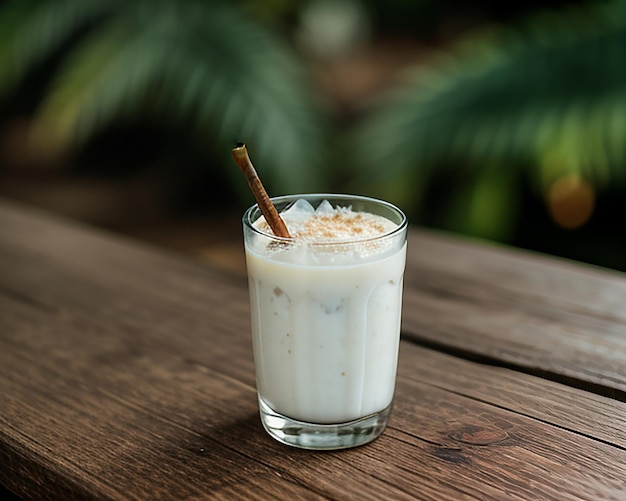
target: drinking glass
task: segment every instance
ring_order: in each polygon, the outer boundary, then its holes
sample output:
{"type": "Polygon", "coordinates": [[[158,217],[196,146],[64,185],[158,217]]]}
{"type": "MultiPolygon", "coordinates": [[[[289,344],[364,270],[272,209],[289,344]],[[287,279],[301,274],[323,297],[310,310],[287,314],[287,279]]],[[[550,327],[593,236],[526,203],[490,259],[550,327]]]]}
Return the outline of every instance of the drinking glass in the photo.
{"type": "Polygon", "coordinates": [[[343,207],[384,217],[396,225],[394,229],[378,235],[324,243],[286,239],[264,232],[254,224],[262,215],[257,205],[250,207],[243,216],[244,238],[250,298],[252,338],[260,416],[265,430],[279,442],[304,449],[341,449],[365,444],[381,435],[389,419],[396,380],[406,248],[407,220],[401,210],[387,202],[355,195],[307,194],[276,197],[272,201],[280,213],[300,199],[307,200],[315,209],[325,199],[335,208],[343,207]]]}

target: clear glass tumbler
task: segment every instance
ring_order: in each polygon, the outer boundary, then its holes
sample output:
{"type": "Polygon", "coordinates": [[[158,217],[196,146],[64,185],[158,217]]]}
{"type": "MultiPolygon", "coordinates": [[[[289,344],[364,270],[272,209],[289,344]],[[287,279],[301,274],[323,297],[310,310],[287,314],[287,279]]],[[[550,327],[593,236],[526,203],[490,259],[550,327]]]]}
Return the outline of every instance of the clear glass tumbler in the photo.
{"type": "Polygon", "coordinates": [[[305,199],[315,208],[325,199],[334,207],[351,207],[354,212],[365,212],[384,217],[395,224],[395,228],[373,237],[323,243],[294,241],[268,234],[253,224],[262,216],[257,205],[250,207],[243,217],[244,235],[251,307],[251,322],[258,397],[262,424],[271,436],[284,444],[307,449],[340,449],[366,444],[381,434],[389,419],[395,385],[400,332],[403,276],[405,266],[407,219],[399,209],[384,201],[353,195],[308,194],[284,196],[271,199],[280,213],[299,199],[305,199]]]}

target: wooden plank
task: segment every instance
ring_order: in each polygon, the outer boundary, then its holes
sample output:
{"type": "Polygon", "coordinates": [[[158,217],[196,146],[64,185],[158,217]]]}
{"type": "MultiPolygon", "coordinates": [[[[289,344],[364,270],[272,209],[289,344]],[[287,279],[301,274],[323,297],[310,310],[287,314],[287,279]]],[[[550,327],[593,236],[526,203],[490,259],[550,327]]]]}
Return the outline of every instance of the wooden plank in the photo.
{"type": "MultiPolygon", "coordinates": [[[[499,368],[485,367],[403,343],[396,404],[390,429],[378,442],[353,451],[316,455],[283,447],[270,440],[259,426],[253,386],[238,377],[253,370],[249,354],[244,359],[207,356],[207,366],[189,345],[180,353],[168,351],[165,355],[157,344],[136,343],[142,347],[99,360],[84,332],[44,322],[35,322],[51,335],[63,332],[65,348],[50,352],[47,336],[33,335],[4,342],[0,355],[1,392],[6,398],[3,412],[2,443],[17,447],[20,458],[35,455],[43,478],[62,479],[66,485],[85,485],[85,491],[73,495],[116,499],[215,495],[259,498],[280,492],[284,498],[305,493],[344,499],[357,494],[375,500],[382,497],[434,499],[500,499],[505,493],[509,499],[619,499],[626,479],[626,455],[623,448],[563,428],[563,421],[547,415],[541,406],[529,404],[527,396],[532,385],[544,390],[544,381],[499,368]],[[505,386],[530,416],[502,407],[502,401],[490,402],[490,389],[470,390],[504,375],[513,382],[505,386]]],[[[576,408],[576,400],[586,398],[606,406],[596,411],[584,407],[585,417],[592,422],[600,418],[596,431],[604,435],[603,425],[613,416],[611,427],[624,430],[626,404],[547,382],[551,389],[550,405],[576,408]]],[[[59,496],[54,485],[43,483],[44,491],[26,491],[5,478],[1,479],[26,497],[59,496]]],[[[233,344],[249,345],[246,333],[230,338],[233,344]]],[[[124,331],[111,324],[106,338],[124,331]]],[[[11,454],[12,468],[22,463],[11,454]]],[[[97,321],[98,329],[106,329],[105,324],[97,321]]],[[[17,309],[29,309],[21,303],[17,309]]]]}
{"type": "Polygon", "coordinates": [[[415,342],[462,356],[479,358],[482,362],[503,363],[622,400],[626,399],[626,307],[626,278],[623,274],[505,248],[481,245],[450,237],[414,231],[410,236],[407,263],[403,327],[403,334],[415,342]]]}
{"type": "MultiPolygon", "coordinates": [[[[487,402],[520,415],[611,444],[626,450],[626,403],[573,388],[538,377],[533,377],[502,367],[485,366],[457,358],[450,370],[441,370],[450,364],[450,357],[439,352],[423,349],[415,354],[415,364],[419,367],[419,371],[408,373],[413,379],[420,378],[439,388],[482,402],[487,402]]],[[[407,343],[405,350],[415,350],[415,345],[407,343]]]]}
{"type": "MultiPolygon", "coordinates": [[[[508,499],[623,499],[626,475],[625,438],[626,404],[501,367],[489,367],[402,342],[396,403],[391,424],[384,436],[368,446],[349,451],[317,454],[283,447],[267,437],[260,426],[256,408],[245,281],[193,263],[46,218],[13,214],[16,232],[0,232],[0,481],[28,499],[55,497],[72,498],[142,499],[156,497],[287,498],[508,499]]],[[[8,229],[7,219],[0,210],[0,228],[8,229]]]]}

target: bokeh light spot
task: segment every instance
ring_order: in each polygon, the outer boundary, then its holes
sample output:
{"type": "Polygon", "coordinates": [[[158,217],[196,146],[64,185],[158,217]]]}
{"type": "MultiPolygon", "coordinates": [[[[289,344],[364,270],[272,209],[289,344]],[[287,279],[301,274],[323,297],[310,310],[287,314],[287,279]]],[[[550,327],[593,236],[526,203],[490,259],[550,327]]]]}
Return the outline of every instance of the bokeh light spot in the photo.
{"type": "Polygon", "coordinates": [[[547,202],[550,215],[556,224],[564,228],[573,229],[581,227],[588,221],[592,214],[595,206],[595,191],[591,184],[576,174],[569,174],[559,177],[550,187],[547,196],[547,202]]]}

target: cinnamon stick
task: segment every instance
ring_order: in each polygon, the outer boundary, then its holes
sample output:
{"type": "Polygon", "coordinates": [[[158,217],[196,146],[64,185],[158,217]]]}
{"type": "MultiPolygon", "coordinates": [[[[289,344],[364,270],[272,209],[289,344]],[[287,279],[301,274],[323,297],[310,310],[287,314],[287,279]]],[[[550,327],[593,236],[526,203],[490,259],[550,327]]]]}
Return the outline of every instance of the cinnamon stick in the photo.
{"type": "Polygon", "coordinates": [[[232,155],[234,160],[242,171],[262,213],[273,232],[276,236],[284,238],[292,238],[285,223],[272,203],[249,157],[245,144],[239,142],[236,147],[232,149],[232,155]]]}

